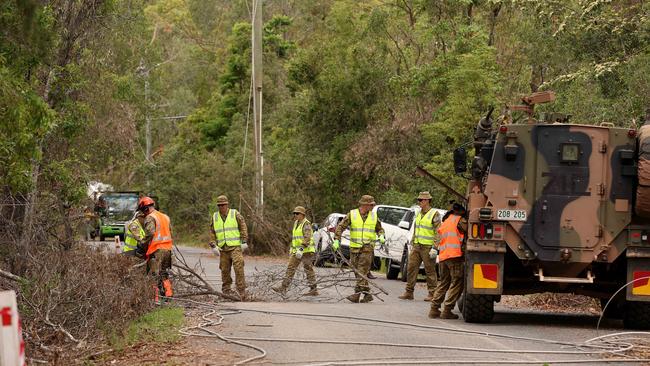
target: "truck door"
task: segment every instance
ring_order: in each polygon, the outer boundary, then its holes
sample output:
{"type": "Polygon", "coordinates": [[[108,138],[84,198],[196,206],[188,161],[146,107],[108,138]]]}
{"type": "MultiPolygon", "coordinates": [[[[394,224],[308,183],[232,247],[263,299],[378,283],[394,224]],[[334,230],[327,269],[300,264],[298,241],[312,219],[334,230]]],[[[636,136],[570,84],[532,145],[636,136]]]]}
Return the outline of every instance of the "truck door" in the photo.
{"type": "Polygon", "coordinates": [[[608,134],[606,130],[595,127],[583,126],[549,125],[545,126],[536,126],[536,135],[535,139],[537,152],[536,163],[534,219],[534,237],[537,244],[547,249],[564,248],[584,248],[597,246],[602,234],[598,225],[600,221],[601,207],[605,189],[604,185],[606,172],[605,159],[606,155],[601,151],[607,147],[608,134]]]}

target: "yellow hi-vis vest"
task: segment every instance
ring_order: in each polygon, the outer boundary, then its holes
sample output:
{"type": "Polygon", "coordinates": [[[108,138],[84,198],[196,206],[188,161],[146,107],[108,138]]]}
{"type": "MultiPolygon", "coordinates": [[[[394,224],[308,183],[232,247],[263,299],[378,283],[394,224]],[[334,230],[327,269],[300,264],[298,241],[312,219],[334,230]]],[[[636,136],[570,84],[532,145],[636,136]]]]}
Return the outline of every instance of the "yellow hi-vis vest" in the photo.
{"type": "Polygon", "coordinates": [[[240,238],[240,234],[236,217],[237,210],[231,208],[224,223],[218,211],[213,214],[213,225],[216,235],[217,245],[222,248],[224,245],[231,246],[241,246],[240,238]]]}
{"type": "Polygon", "coordinates": [[[354,210],[350,211],[351,224],[350,225],[350,248],[360,248],[365,244],[374,244],[377,239],[376,229],[377,219],[377,214],[373,211],[369,212],[365,221],[364,222],[358,208],[354,210]]]}
{"type": "MultiPolygon", "coordinates": [[[[306,225],[312,225],[308,220],[303,220],[301,224],[296,221],[294,222],[292,234],[292,244],[291,253],[296,253],[297,249],[302,246],[303,238],[304,240],[303,227],[306,225]]],[[[313,234],[310,240],[309,246],[303,249],[303,253],[311,253],[315,252],[313,234]]]]}
{"type": "Polygon", "coordinates": [[[434,217],[437,213],[434,209],[430,209],[425,215],[422,215],[421,210],[418,214],[415,221],[415,238],[414,243],[430,246],[434,244],[435,240],[435,230],[432,222],[434,217]]]}
{"type": "Polygon", "coordinates": [[[144,238],[146,234],[142,226],[138,220],[134,218],[134,220],[127,222],[125,229],[125,239],[123,248],[123,252],[133,251],[137,249],[137,240],[135,236],[131,231],[129,227],[133,222],[137,225],[139,237],[144,238]]]}

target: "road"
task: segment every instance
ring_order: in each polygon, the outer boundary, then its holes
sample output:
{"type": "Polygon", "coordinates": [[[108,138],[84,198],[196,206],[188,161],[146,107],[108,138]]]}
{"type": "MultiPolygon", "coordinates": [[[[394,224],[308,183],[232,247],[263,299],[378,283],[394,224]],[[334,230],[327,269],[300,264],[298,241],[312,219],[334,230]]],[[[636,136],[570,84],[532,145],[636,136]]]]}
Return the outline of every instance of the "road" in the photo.
{"type": "MultiPolygon", "coordinates": [[[[422,300],[426,294],[424,284],[419,282],[414,301],[399,300],[397,296],[403,292],[404,282],[389,280],[379,273],[376,282],[391,294],[369,304],[355,304],[339,300],[340,296],[333,290],[321,291],[323,296],[315,298],[303,298],[298,301],[283,301],[278,296],[264,302],[224,303],[223,308],[240,309],[240,313],[225,316],[223,324],[215,329],[226,337],[255,338],[247,341],[266,350],[265,362],[276,364],[316,364],[335,361],[365,361],[369,364],[379,364],[406,359],[423,364],[432,364],[434,359],[441,363],[518,364],[557,364],[559,360],[593,363],[603,356],[580,354],[555,354],[551,352],[577,352],[576,348],[551,343],[547,341],[581,342],[606,333],[622,331],[622,323],[606,320],[599,333],[595,329],[598,318],[593,316],[557,314],[507,309],[497,304],[495,319],[491,324],[471,324],[458,320],[428,319],[427,314],[430,305],[422,300]],[[432,328],[419,328],[413,325],[393,324],[336,317],[337,316],[369,318],[427,326],[432,328]],[[341,341],[345,344],[301,343],[286,341],[290,340],[318,340],[341,341]],[[432,345],[439,348],[411,348],[390,346],[386,344],[403,344],[432,345]],[[287,312],[299,314],[328,314],[332,316],[271,314],[267,312],[287,312]],[[259,338],[281,338],[285,341],[267,341],[259,338]],[[468,331],[494,334],[490,336],[468,333],[468,331]],[[348,344],[351,342],[370,342],[368,345],[348,344]],[[532,340],[514,339],[513,337],[535,338],[532,340]]],[[[217,258],[207,249],[181,247],[181,251],[189,263],[202,262],[208,279],[217,289],[221,288],[217,258]]],[[[247,275],[286,265],[286,261],[256,257],[245,257],[247,275]]],[[[226,344],[228,350],[250,357],[260,353],[238,345],[226,344]]],[[[318,276],[327,276],[340,270],[333,268],[318,268],[318,276]]],[[[225,347],[220,341],[218,347],[225,347]]]]}

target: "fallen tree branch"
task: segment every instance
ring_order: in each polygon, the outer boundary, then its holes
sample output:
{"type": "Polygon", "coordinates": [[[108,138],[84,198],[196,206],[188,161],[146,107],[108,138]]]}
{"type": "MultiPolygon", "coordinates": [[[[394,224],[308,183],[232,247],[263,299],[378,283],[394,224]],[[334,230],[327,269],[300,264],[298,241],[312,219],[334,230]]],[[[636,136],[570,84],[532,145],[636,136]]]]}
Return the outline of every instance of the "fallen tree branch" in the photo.
{"type": "Polygon", "coordinates": [[[0,269],[0,276],[18,282],[22,282],[26,280],[22,277],[18,276],[14,274],[0,269]]]}

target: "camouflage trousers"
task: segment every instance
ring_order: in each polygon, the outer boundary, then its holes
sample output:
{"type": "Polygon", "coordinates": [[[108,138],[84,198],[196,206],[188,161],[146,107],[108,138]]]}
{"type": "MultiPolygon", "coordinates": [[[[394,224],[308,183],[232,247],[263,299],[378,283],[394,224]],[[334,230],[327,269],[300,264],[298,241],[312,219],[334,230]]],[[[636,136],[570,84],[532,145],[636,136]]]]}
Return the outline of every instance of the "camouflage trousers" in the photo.
{"type": "Polygon", "coordinates": [[[302,258],[298,259],[295,254],[291,254],[285,276],[281,286],[286,289],[291,283],[296,271],[301,263],[302,263],[310,288],[315,289],[316,287],[316,278],[315,273],[313,267],[314,253],[303,253],[302,258]]]}
{"type": "Polygon", "coordinates": [[[239,247],[230,247],[234,249],[226,248],[220,252],[220,266],[222,281],[222,291],[226,293],[231,291],[231,286],[233,282],[231,275],[231,267],[235,268],[234,269],[236,281],[236,287],[239,292],[243,292],[246,288],[244,269],[244,260],[241,248],[239,247]]]}
{"type": "Polygon", "coordinates": [[[359,275],[358,273],[361,273],[365,275],[369,272],[372,262],[374,254],[374,250],[373,245],[367,244],[359,248],[350,248],[350,253],[351,265],[356,269],[355,276],[357,280],[355,288],[355,293],[366,292],[370,292],[368,281],[359,275]]]}
{"type": "Polygon", "coordinates": [[[432,296],[435,292],[437,280],[437,275],[434,261],[430,259],[429,252],[432,246],[426,245],[414,244],[408,258],[407,277],[406,293],[407,292],[413,293],[419,272],[420,263],[424,263],[428,293],[432,296]]]}
{"type": "Polygon", "coordinates": [[[440,279],[437,285],[433,298],[431,308],[437,310],[439,310],[444,301],[444,309],[450,311],[451,311],[463,290],[464,280],[464,259],[462,258],[450,258],[439,263],[440,275],[440,279]]]}
{"type": "Polygon", "coordinates": [[[162,249],[158,249],[148,257],[147,264],[147,273],[153,275],[157,280],[157,284],[161,294],[165,294],[163,283],[164,281],[169,279],[169,272],[172,266],[172,254],[171,250],[162,249]]]}

